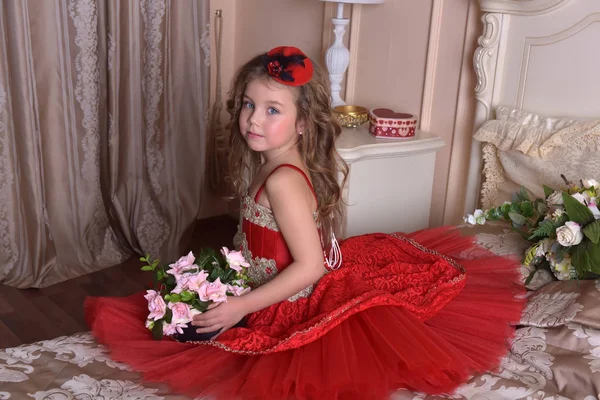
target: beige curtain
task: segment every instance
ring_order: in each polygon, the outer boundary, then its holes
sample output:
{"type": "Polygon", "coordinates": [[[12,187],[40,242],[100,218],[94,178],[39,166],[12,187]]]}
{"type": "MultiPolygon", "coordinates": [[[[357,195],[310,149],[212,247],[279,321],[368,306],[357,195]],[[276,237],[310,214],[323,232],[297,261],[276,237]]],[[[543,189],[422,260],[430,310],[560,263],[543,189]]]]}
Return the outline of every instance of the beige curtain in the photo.
{"type": "Polygon", "coordinates": [[[166,261],[178,256],[189,240],[201,201],[209,88],[209,19],[208,0],[0,0],[0,282],[15,287],[42,287],[123,262],[134,253],[149,253],[166,261]]]}

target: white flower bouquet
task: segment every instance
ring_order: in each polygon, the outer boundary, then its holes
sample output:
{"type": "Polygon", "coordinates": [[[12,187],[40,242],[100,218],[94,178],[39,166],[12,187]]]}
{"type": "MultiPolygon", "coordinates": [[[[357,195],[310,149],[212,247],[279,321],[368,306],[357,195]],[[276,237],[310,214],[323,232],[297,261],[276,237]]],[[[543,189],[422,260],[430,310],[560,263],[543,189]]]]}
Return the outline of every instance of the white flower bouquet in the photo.
{"type": "Polygon", "coordinates": [[[145,263],[141,270],[154,272],[154,285],[156,290],[147,290],[145,298],[148,302],[149,314],[146,321],[146,327],[152,331],[154,339],[159,340],[164,336],[177,336],[184,334],[184,330],[196,330],[189,324],[194,316],[205,311],[212,302],[226,302],[228,296],[240,296],[251,290],[247,284],[249,280],[244,271],[249,265],[240,252],[223,247],[220,254],[212,249],[202,249],[196,257],[192,252],[166,267],[161,265],[159,260],[151,260],[148,255],[139,259],[145,263]]]}
{"type": "Polygon", "coordinates": [[[550,270],[558,280],[596,278],[600,271],[600,212],[597,201],[600,197],[600,184],[592,179],[585,179],[573,184],[561,175],[566,185],[566,189],[556,190],[544,185],[545,198],[531,201],[524,188],[513,196],[513,201],[487,210],[478,210],[464,219],[470,225],[483,224],[488,220],[509,220],[514,228],[533,244],[525,252],[523,264],[533,268],[525,283],[529,283],[536,271],[542,268],[550,270]]]}

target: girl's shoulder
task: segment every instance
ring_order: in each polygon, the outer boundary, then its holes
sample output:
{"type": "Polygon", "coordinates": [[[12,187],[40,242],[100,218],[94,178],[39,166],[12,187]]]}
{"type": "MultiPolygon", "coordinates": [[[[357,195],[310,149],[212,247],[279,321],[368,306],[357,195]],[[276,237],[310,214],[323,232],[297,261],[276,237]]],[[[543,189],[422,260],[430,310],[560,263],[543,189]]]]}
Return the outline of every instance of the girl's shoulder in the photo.
{"type": "Polygon", "coordinates": [[[310,203],[312,208],[316,207],[317,199],[313,186],[307,171],[300,166],[293,164],[281,164],[272,168],[258,193],[257,200],[264,188],[267,195],[267,201],[271,207],[271,197],[275,196],[281,199],[287,199],[287,201],[297,200],[297,198],[306,198],[310,203]],[[312,198],[314,198],[314,205],[313,203],[312,198]]]}
{"type": "Polygon", "coordinates": [[[312,192],[314,192],[312,183],[309,172],[305,166],[288,163],[283,163],[273,167],[268,173],[264,181],[264,185],[269,187],[269,189],[300,187],[304,188],[308,187],[312,192]]]}

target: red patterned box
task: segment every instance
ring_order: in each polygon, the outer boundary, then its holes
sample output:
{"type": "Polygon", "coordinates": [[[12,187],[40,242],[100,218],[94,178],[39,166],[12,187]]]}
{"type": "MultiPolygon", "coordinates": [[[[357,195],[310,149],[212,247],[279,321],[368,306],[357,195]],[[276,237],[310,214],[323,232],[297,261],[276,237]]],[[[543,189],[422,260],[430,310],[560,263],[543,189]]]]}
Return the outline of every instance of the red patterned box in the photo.
{"type": "Polygon", "coordinates": [[[398,113],[392,110],[385,108],[376,108],[369,111],[369,133],[378,138],[402,139],[411,138],[415,136],[417,122],[417,118],[415,115],[404,113],[398,113]]]}

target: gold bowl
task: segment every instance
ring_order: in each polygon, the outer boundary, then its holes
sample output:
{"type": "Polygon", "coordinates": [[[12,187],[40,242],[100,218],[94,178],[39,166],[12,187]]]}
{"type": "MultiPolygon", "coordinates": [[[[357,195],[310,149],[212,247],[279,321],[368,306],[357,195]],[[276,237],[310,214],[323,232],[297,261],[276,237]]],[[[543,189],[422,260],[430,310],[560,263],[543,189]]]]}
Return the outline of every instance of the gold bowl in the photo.
{"type": "Polygon", "coordinates": [[[333,113],[335,117],[339,124],[343,127],[355,128],[366,122],[368,119],[368,110],[364,107],[348,105],[341,105],[333,108],[333,113]]]}

